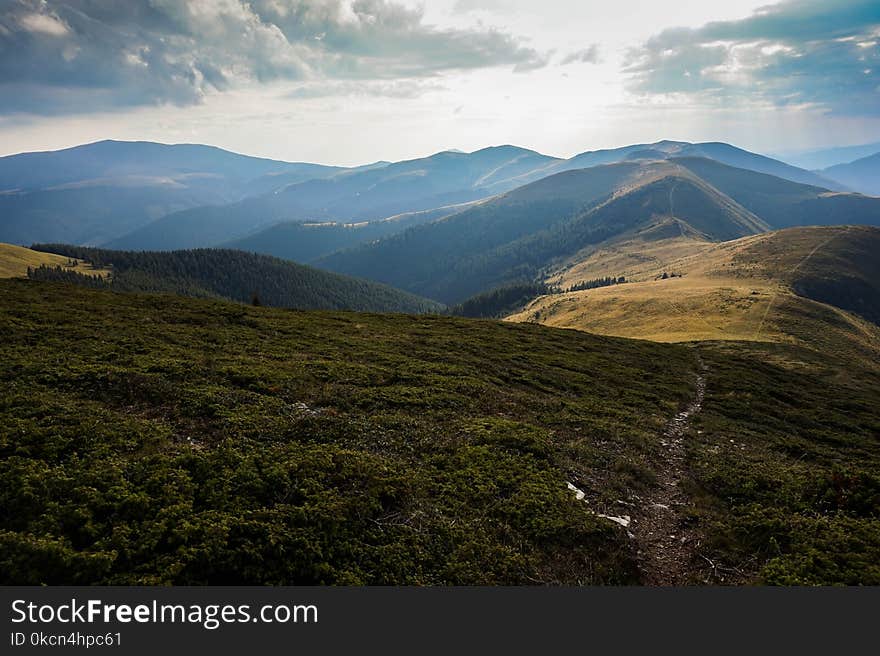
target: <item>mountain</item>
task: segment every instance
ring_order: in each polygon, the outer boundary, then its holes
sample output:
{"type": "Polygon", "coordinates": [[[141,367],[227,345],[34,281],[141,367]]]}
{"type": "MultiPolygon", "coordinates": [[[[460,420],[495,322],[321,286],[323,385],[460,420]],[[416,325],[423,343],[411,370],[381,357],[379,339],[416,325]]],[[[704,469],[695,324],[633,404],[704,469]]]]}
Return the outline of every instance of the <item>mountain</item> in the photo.
{"type": "Polygon", "coordinates": [[[564,171],[642,159],[653,160],[672,158],[708,158],[727,165],[772,175],[787,180],[834,190],[847,190],[841,184],[816,173],[798,168],[777,160],[741,149],[726,143],[717,142],[695,143],[665,140],[650,144],[637,144],[619,148],[584,152],[569,159],[554,163],[542,169],[519,176],[522,184],[545,176],[564,171]]]}
{"type": "Polygon", "coordinates": [[[165,252],[122,252],[74,246],[45,244],[34,246],[34,250],[75,258],[112,273],[108,278],[94,278],[91,270],[80,272],[78,268],[44,266],[31,272],[30,277],[36,280],[56,280],[126,292],[164,292],[196,297],[219,298],[274,307],[301,309],[336,309],[375,312],[438,312],[443,308],[438,304],[383,285],[338,275],[275,258],[238,251],[207,249],[165,252]]]}
{"type": "MultiPolygon", "coordinates": [[[[511,145],[492,147],[469,153],[446,151],[424,158],[392,163],[380,162],[352,169],[303,163],[290,163],[243,156],[207,146],[105,141],[50,153],[26,153],[0,159],[0,240],[22,244],[56,242],[103,245],[116,249],[163,250],[217,246],[244,238],[282,222],[354,224],[486,199],[556,173],[613,163],[699,156],[827,189],[842,190],[843,186],[819,175],[726,144],[665,141],[583,153],[565,161],[511,145]]],[[[346,247],[359,243],[361,234],[373,240],[372,229],[347,240],[337,228],[337,242],[346,247]]],[[[306,254],[300,258],[308,262],[326,253],[292,246],[286,249],[306,254]]],[[[388,224],[376,227],[376,235],[390,234],[388,224]]]]}
{"type": "Polygon", "coordinates": [[[271,174],[305,172],[311,177],[338,172],[343,169],[312,164],[292,163],[241,155],[211,146],[192,144],[166,144],[139,141],[133,142],[107,140],[56,151],[23,153],[0,158],[0,191],[29,191],[92,180],[138,178],[165,178],[218,188],[231,184],[237,185],[271,174]]]}
{"type": "Polygon", "coordinates": [[[741,259],[756,258],[768,275],[774,273],[799,296],[851,312],[880,327],[880,260],[876,257],[880,250],[880,228],[860,226],[836,226],[834,227],[810,228],[778,232],[756,241],[743,255],[741,259]]]}
{"type": "Polygon", "coordinates": [[[373,243],[324,257],[314,263],[328,269],[380,281],[454,305],[475,294],[515,282],[533,282],[541,272],[584,249],[594,249],[609,240],[637,232],[656,241],[670,236],[670,232],[707,241],[724,241],[776,228],[819,223],[861,223],[880,226],[880,200],[855,194],[836,193],[749,170],[736,168],[705,158],[674,158],[658,161],[637,160],[565,172],[542,179],[463,212],[373,243]]]}
{"type": "Polygon", "coordinates": [[[191,207],[233,202],[248,194],[268,189],[275,175],[284,177],[280,184],[333,175],[344,169],[310,164],[290,163],[244,156],[208,146],[183,144],[169,145],[147,142],[104,141],[58,151],[26,153],[0,158],[0,240],[23,244],[44,241],[97,244],[118,237],[167,214],[191,207]]]}
{"type": "Polygon", "coordinates": [[[535,152],[512,146],[500,146],[467,153],[448,151],[423,158],[339,174],[326,179],[315,179],[286,186],[262,196],[223,206],[198,208],[169,215],[108,244],[114,248],[162,250],[216,245],[241,238],[260,229],[282,222],[335,222],[348,223],[379,220],[403,213],[422,211],[481,199],[517,187],[516,178],[522,174],[558,160],[535,152]]]}
{"type": "Polygon", "coordinates": [[[852,162],[831,167],[823,171],[823,175],[833,178],[863,193],[880,196],[880,151],[872,155],[852,162]]]}
{"type": "Polygon", "coordinates": [[[819,174],[801,169],[768,157],[750,152],[725,143],[713,142],[692,144],[669,153],[676,157],[693,157],[708,158],[733,167],[751,170],[759,173],[763,173],[794,182],[802,183],[839,191],[847,191],[844,187],[832,180],[819,174]]]}
{"type": "Polygon", "coordinates": [[[243,196],[247,197],[264,195],[292,185],[314,179],[320,179],[331,177],[336,174],[348,171],[365,171],[382,168],[391,163],[386,161],[379,161],[374,163],[350,168],[345,167],[327,166],[315,164],[297,164],[294,168],[270,172],[248,181],[244,186],[243,196]]]}
{"type": "Polygon", "coordinates": [[[0,279],[0,426],[7,428],[0,443],[0,584],[111,585],[366,585],[574,585],[658,583],[656,563],[669,562],[669,549],[651,539],[661,525],[675,551],[676,571],[662,571],[666,583],[721,584],[880,585],[880,528],[876,514],[880,380],[868,361],[842,367],[834,357],[787,343],[658,344],[531,325],[422,316],[291,311],[167,295],[117,294],[48,282],[0,279]],[[655,498],[674,488],[681,504],[655,508],[655,498]],[[688,449],[670,453],[669,435],[680,435],[688,449]],[[683,465],[669,465],[679,452],[683,465]]]}
{"type": "MultiPolygon", "coordinates": [[[[635,183],[651,174],[638,164],[620,164],[580,171],[567,172],[543,179],[439,221],[415,227],[377,242],[334,254],[316,261],[318,266],[342,272],[361,271],[366,277],[386,282],[393,279],[404,289],[421,289],[423,294],[450,303],[458,302],[496,282],[501,285],[507,278],[533,274],[533,263],[525,264],[527,271],[512,273],[510,263],[497,261],[505,255],[499,249],[537,234],[543,234],[551,227],[594,207],[609,196],[611,190],[635,183]]],[[[528,248],[513,255],[513,259],[524,261],[536,257],[528,248]]],[[[549,241],[558,248],[561,236],[555,234],[549,241]]]]}
{"type": "Polygon", "coordinates": [[[763,219],[774,229],[798,226],[850,224],[860,224],[880,226],[880,204],[877,199],[854,193],[831,192],[823,188],[796,183],[773,176],[745,169],[726,166],[715,161],[703,158],[676,158],[672,161],[686,168],[763,219]]]}
{"type": "Polygon", "coordinates": [[[174,181],[150,179],[135,180],[99,180],[67,187],[33,191],[0,193],[0,240],[25,245],[42,241],[62,241],[70,243],[98,244],[149,223],[168,213],[218,200],[218,195],[203,189],[194,189],[174,181]]]}
{"type": "Polygon", "coordinates": [[[395,234],[414,226],[435,221],[459,212],[480,201],[415,212],[404,213],[378,221],[353,223],[326,222],[316,223],[288,222],[278,223],[247,236],[221,245],[223,247],[265,254],[302,263],[309,263],[326,255],[395,234]]]}
{"type": "Polygon", "coordinates": [[[779,158],[795,166],[810,170],[816,171],[829,168],[836,165],[849,163],[876,153],[880,152],[880,142],[851,146],[817,149],[779,154],[779,158]]]}
{"type": "Polygon", "coordinates": [[[711,243],[682,236],[653,243],[637,237],[613,242],[583,258],[570,261],[549,274],[546,281],[557,288],[567,288],[602,275],[624,276],[628,282],[611,287],[542,296],[511,317],[515,321],[536,321],[549,325],[657,341],[738,340],[792,343],[853,361],[875,361],[880,354],[880,266],[875,255],[880,247],[880,228],[864,226],[821,226],[769,232],[721,243],[711,243]]]}

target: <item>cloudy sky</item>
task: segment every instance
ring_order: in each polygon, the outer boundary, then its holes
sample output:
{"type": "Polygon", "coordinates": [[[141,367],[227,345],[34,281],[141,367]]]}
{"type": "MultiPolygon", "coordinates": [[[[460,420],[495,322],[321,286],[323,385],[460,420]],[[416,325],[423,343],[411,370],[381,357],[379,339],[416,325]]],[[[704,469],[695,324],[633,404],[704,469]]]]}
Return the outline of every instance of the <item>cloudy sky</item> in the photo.
{"type": "Polygon", "coordinates": [[[591,149],[662,139],[725,140],[763,153],[880,141],[880,2],[876,0],[792,0],[768,5],[766,0],[191,0],[0,0],[0,154],[64,147],[105,138],[208,143],[246,153],[286,159],[346,164],[421,156],[449,148],[468,150],[510,142],[563,157],[591,149]]]}

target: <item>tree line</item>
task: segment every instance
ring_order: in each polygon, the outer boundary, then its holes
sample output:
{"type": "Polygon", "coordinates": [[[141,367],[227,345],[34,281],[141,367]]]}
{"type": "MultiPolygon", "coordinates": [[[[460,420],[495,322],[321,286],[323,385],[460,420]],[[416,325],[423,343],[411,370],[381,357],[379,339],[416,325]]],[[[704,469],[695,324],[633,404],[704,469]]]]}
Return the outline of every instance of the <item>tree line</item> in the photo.
{"type": "Polygon", "coordinates": [[[160,292],[199,297],[213,297],[273,307],[419,313],[441,311],[441,305],[405,292],[380,284],[328,272],[272,257],[226,249],[198,249],[163,252],[135,251],[117,251],[59,244],[37,244],[32,249],[87,261],[97,267],[110,269],[112,273],[108,280],[60,267],[38,267],[27,272],[31,279],[68,282],[90,287],[105,287],[124,292],[160,292]]]}
{"type": "Polygon", "coordinates": [[[525,282],[506,285],[478,294],[450,308],[449,313],[455,316],[475,318],[499,318],[513,314],[522,309],[538,296],[566,293],[626,283],[625,277],[613,277],[609,276],[580,282],[565,288],[540,282],[525,282]]]}

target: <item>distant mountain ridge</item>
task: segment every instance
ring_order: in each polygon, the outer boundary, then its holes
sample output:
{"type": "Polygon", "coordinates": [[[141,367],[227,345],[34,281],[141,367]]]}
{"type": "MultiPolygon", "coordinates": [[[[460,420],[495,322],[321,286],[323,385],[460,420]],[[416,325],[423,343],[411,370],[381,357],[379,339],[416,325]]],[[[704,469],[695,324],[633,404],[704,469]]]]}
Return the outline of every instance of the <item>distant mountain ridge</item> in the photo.
{"type": "Polygon", "coordinates": [[[274,172],[309,171],[309,175],[317,175],[326,169],[335,172],[345,169],[306,163],[292,163],[238,154],[213,146],[194,144],[167,144],[143,141],[127,141],[105,140],[56,151],[32,152],[0,157],[0,191],[18,190],[25,191],[48,188],[73,182],[98,178],[123,178],[127,176],[176,177],[189,174],[210,175],[239,180],[251,180],[274,172]]]}
{"type": "Polygon", "coordinates": [[[468,153],[446,151],[424,158],[393,163],[383,167],[346,172],[330,177],[291,184],[264,195],[224,206],[197,208],[169,215],[122,238],[108,243],[108,247],[164,249],[212,246],[241,238],[260,228],[287,221],[308,222],[350,222],[377,221],[397,214],[431,210],[445,206],[478,200],[519,186],[518,177],[525,171],[530,171],[559,160],[535,152],[512,146],[499,146],[468,153]]]}
{"type": "Polygon", "coordinates": [[[854,161],[871,155],[880,152],[880,141],[871,143],[849,146],[814,149],[805,151],[785,153],[773,156],[790,164],[807,170],[820,171],[837,165],[850,163],[854,161]]]}
{"type": "Polygon", "coordinates": [[[221,247],[260,253],[307,264],[332,253],[399,233],[411,227],[432,222],[462,211],[481,202],[477,201],[433,209],[400,214],[380,221],[349,223],[337,222],[320,222],[316,223],[292,222],[278,223],[239,239],[223,243],[221,247]]]}
{"type": "MultiPolygon", "coordinates": [[[[832,190],[846,190],[840,183],[817,174],[785,163],[766,156],[750,152],[722,142],[691,143],[687,142],[663,140],[654,143],[636,144],[618,148],[583,152],[569,159],[558,162],[538,172],[541,177],[564,171],[616,163],[638,159],[662,159],[696,157],[711,159],[727,165],[769,174],[791,181],[818,186],[832,190]]],[[[519,179],[523,183],[533,181],[536,171],[519,179]]]]}
{"type": "MultiPolygon", "coordinates": [[[[709,158],[735,166],[744,166],[785,179],[821,186],[828,189],[843,189],[841,185],[813,173],[726,144],[662,141],[652,144],[638,144],[616,149],[586,152],[568,159],[560,159],[510,145],[487,148],[469,153],[446,151],[427,157],[390,164],[377,170],[360,170],[289,185],[270,194],[221,207],[199,208],[172,214],[125,237],[108,243],[109,247],[164,249],[220,245],[284,222],[328,222],[351,223],[380,220],[392,215],[428,210],[454,204],[482,200],[561,172],[630,161],[668,159],[688,156],[709,158]]],[[[299,250],[278,245],[272,253],[299,250]]],[[[304,261],[310,261],[323,254],[310,252],[304,261]]],[[[367,240],[367,230],[358,234],[367,240]]]]}
{"type": "Polygon", "coordinates": [[[0,241],[22,244],[51,241],[86,244],[99,244],[121,236],[170,213],[198,206],[227,204],[250,194],[266,192],[281,175],[286,183],[333,175],[347,169],[304,163],[290,163],[241,155],[210,146],[186,144],[170,145],[148,142],[125,142],[108,140],[57,151],[24,153],[0,158],[0,241]]]}
{"type": "MultiPolygon", "coordinates": [[[[27,153],[0,158],[0,239],[13,243],[56,242],[102,245],[118,249],[163,250],[220,246],[240,240],[284,222],[354,224],[379,221],[397,215],[440,210],[445,207],[484,200],[557,173],[608,164],[701,157],[829,190],[845,190],[843,185],[815,173],[723,143],[693,143],[669,140],[582,153],[566,160],[511,145],[495,146],[471,152],[443,151],[427,157],[391,163],[382,161],[352,169],[314,164],[284,162],[235,154],[212,146],[106,141],[48,153],[27,153]]],[[[383,237],[408,224],[402,222],[346,232],[339,247],[353,246],[361,241],[383,237]]],[[[321,244],[342,236],[340,229],[331,227],[309,232],[309,239],[324,231],[338,233],[333,237],[319,237],[321,244]]],[[[305,253],[305,262],[327,254],[321,249],[305,253]]],[[[277,248],[278,252],[303,252],[302,248],[277,248]]]]}
{"type": "Polygon", "coordinates": [[[833,192],[703,158],[680,158],[657,161],[629,161],[558,173],[441,220],[412,228],[403,233],[316,260],[316,265],[351,275],[378,280],[452,305],[493,287],[538,280],[542,271],[579,252],[631,233],[658,240],[669,237],[670,231],[708,241],[724,241],[794,225],[816,225],[840,223],[880,224],[880,200],[855,194],[833,192]]]}
{"type": "Polygon", "coordinates": [[[834,178],[863,193],[880,196],[880,151],[874,154],[852,162],[831,167],[825,170],[823,174],[834,178]]]}

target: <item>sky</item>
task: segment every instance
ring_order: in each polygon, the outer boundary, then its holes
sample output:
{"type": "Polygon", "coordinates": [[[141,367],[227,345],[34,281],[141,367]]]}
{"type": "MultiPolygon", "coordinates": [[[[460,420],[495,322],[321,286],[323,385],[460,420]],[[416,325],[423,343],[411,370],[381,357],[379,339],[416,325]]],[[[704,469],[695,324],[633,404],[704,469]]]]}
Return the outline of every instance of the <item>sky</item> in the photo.
{"type": "Polygon", "coordinates": [[[758,152],[775,153],[880,141],[880,2],[876,0],[724,0],[269,0],[0,0],[0,154],[61,148],[103,139],[212,144],[243,153],[287,160],[349,165],[417,157],[452,148],[468,151],[509,143],[564,157],[588,150],[661,140],[726,141],[758,152]]]}

